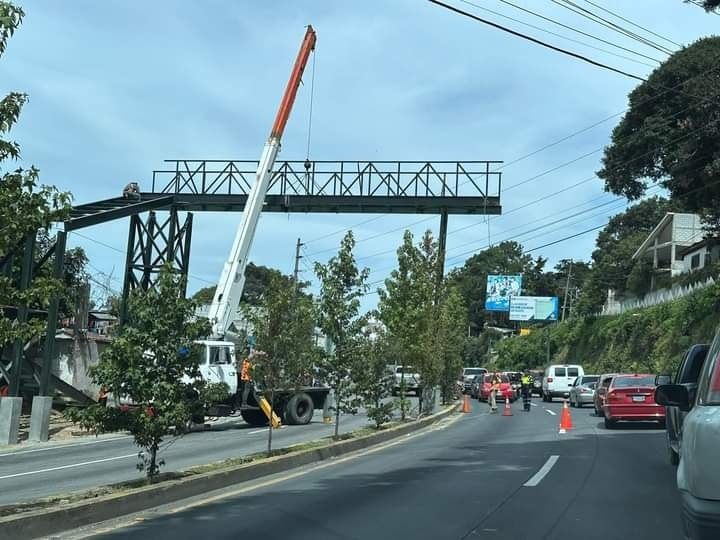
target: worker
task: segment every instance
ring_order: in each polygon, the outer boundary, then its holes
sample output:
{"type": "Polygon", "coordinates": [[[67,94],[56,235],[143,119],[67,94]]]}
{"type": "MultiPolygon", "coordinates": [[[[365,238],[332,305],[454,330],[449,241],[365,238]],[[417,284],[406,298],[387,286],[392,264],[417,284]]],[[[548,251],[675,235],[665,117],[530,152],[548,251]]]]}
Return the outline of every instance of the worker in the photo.
{"type": "Polygon", "coordinates": [[[491,384],[488,400],[491,412],[493,413],[497,411],[496,397],[501,388],[501,379],[497,371],[494,371],[490,379],[490,386],[491,384]]]}
{"type": "Polygon", "coordinates": [[[132,200],[136,201],[140,201],[141,197],[140,195],[139,184],[136,182],[130,182],[124,187],[122,194],[123,198],[132,200]]]}
{"type": "Polygon", "coordinates": [[[240,375],[241,395],[241,407],[246,407],[248,397],[253,389],[253,384],[250,371],[251,373],[252,365],[248,356],[242,362],[240,375]]]}
{"type": "Polygon", "coordinates": [[[525,371],[521,378],[521,391],[523,399],[523,411],[530,411],[531,405],[531,399],[533,384],[533,378],[529,371],[525,371]]]}

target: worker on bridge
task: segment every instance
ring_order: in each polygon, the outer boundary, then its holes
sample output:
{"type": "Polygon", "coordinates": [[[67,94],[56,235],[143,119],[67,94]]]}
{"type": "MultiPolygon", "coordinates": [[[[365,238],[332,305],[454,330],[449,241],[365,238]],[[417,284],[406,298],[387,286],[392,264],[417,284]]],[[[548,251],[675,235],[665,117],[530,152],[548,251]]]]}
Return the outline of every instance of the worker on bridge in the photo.
{"type": "Polygon", "coordinates": [[[122,194],[123,198],[135,201],[140,201],[141,198],[140,193],[139,184],[136,182],[129,182],[124,188],[122,194]]]}

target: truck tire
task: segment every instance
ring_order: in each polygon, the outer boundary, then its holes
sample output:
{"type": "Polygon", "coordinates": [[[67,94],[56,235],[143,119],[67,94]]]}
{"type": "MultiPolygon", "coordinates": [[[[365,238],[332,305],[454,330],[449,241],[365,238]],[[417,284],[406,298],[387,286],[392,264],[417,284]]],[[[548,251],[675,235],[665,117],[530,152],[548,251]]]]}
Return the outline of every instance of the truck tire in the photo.
{"type": "Polygon", "coordinates": [[[289,400],[285,410],[285,418],[287,423],[291,425],[304,425],[310,423],[314,412],[314,405],[311,397],[307,394],[302,392],[294,395],[289,400]]]}
{"type": "Polygon", "coordinates": [[[244,421],[250,425],[256,427],[262,427],[268,425],[268,420],[262,410],[258,409],[246,409],[241,411],[241,415],[244,421]]]}

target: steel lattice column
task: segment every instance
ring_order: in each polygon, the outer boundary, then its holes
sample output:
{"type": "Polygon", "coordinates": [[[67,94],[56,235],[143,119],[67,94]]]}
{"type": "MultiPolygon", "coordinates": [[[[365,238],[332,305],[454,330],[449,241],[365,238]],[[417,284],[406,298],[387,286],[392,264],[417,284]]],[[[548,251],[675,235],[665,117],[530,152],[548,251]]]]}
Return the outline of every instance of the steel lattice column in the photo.
{"type": "Polygon", "coordinates": [[[175,270],[184,276],[188,273],[192,228],[193,214],[189,213],[181,224],[176,207],[172,209],[166,219],[159,218],[155,211],[150,211],[147,218],[144,222],[139,215],[132,215],[130,223],[124,280],[122,302],[121,325],[127,318],[126,305],[130,291],[136,288],[147,290],[155,285],[160,271],[165,264],[170,262],[175,270]]]}

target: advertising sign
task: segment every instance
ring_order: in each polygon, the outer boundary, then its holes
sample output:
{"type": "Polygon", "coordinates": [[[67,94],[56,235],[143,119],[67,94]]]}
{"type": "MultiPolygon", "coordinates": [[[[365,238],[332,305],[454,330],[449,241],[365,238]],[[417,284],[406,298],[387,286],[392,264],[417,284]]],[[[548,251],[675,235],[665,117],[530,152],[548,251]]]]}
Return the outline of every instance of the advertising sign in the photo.
{"type": "Polygon", "coordinates": [[[557,297],[514,296],[510,299],[509,312],[509,317],[511,321],[538,321],[543,320],[550,321],[554,321],[558,320],[559,302],[557,297]]]}
{"type": "Polygon", "coordinates": [[[489,311],[508,311],[510,308],[510,296],[520,295],[521,291],[522,275],[488,275],[487,280],[485,309],[489,311]]]}

